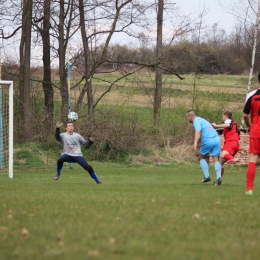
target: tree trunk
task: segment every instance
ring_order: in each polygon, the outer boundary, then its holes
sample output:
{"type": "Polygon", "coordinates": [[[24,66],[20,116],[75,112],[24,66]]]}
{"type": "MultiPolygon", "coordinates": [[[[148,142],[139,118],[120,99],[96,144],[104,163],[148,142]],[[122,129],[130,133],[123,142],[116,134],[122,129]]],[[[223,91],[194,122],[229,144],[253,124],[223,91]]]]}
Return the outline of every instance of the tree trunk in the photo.
{"type": "MultiPolygon", "coordinates": [[[[158,0],[158,4],[157,23],[157,37],[156,54],[156,58],[158,62],[158,65],[161,65],[162,55],[162,36],[163,20],[163,16],[164,0],[158,0]]],[[[162,69],[158,68],[156,68],[155,75],[155,81],[156,87],[155,85],[154,105],[154,118],[155,122],[157,122],[159,118],[162,99],[162,69]]]]}
{"type": "MultiPolygon", "coordinates": [[[[79,0],[80,24],[83,46],[84,50],[85,74],[85,79],[86,81],[78,99],[76,107],[76,111],[79,111],[85,94],[87,91],[88,107],[88,112],[89,120],[94,120],[94,107],[95,107],[94,103],[92,87],[92,77],[95,72],[97,67],[105,61],[108,49],[109,44],[114,33],[116,29],[116,27],[120,14],[121,10],[128,4],[132,2],[132,0],[120,1],[115,1],[116,12],[114,16],[113,22],[110,29],[103,48],[101,52],[101,57],[97,60],[93,59],[93,60],[90,59],[91,51],[89,47],[89,38],[87,37],[87,33],[85,29],[85,24],[86,16],[84,8],[84,0],[79,0]]],[[[92,19],[95,20],[95,18],[92,19]]]]}
{"type": "Polygon", "coordinates": [[[33,0],[23,0],[22,28],[21,38],[20,45],[20,60],[19,83],[19,111],[20,115],[19,120],[20,135],[19,137],[21,142],[31,142],[31,124],[30,101],[30,68],[31,46],[31,37],[32,15],[32,8],[33,0]]]}
{"type": "Polygon", "coordinates": [[[43,84],[43,88],[45,96],[44,97],[45,103],[46,119],[45,123],[47,128],[51,131],[53,122],[54,105],[53,104],[53,89],[51,79],[51,70],[50,49],[50,32],[49,34],[50,26],[50,8],[51,0],[44,0],[44,9],[43,26],[43,30],[42,28],[41,33],[43,44],[43,65],[44,69],[43,84]]]}
{"type": "Polygon", "coordinates": [[[59,67],[60,87],[60,92],[62,101],[61,108],[61,121],[65,123],[67,121],[68,109],[68,91],[67,80],[65,64],[67,63],[65,62],[66,56],[66,51],[67,41],[64,40],[64,21],[65,17],[64,8],[65,8],[64,4],[64,0],[60,0],[60,6],[59,23],[58,28],[59,34],[58,38],[59,42],[59,51],[58,49],[59,57],[59,67]]]}
{"type": "Polygon", "coordinates": [[[86,82],[82,90],[78,99],[76,107],[76,111],[79,111],[85,94],[85,92],[87,92],[88,106],[88,116],[90,121],[94,120],[93,96],[92,89],[91,77],[92,77],[91,73],[90,54],[88,43],[88,39],[86,34],[85,23],[85,19],[84,4],[83,0],[79,0],[80,18],[80,26],[82,38],[84,54],[84,59],[85,59],[84,63],[85,67],[85,74],[84,74],[86,82]]]}

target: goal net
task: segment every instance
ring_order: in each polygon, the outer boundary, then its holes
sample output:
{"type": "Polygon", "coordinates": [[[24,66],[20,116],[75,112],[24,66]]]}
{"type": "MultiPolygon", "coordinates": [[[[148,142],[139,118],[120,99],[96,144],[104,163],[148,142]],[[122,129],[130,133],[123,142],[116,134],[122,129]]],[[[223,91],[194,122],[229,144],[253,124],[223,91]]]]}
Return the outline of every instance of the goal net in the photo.
{"type": "Polygon", "coordinates": [[[13,178],[13,81],[0,80],[0,176],[4,177],[7,176],[10,178],[13,178]]]}

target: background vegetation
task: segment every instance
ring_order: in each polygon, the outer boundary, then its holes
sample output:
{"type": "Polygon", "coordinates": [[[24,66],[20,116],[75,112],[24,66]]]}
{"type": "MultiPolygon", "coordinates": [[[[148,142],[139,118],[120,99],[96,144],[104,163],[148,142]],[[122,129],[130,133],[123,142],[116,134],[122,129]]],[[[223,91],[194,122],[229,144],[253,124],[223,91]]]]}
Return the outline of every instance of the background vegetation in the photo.
{"type": "MultiPolygon", "coordinates": [[[[99,104],[95,110],[95,123],[87,120],[87,107],[83,109],[78,120],[75,124],[75,130],[80,133],[86,138],[91,137],[96,140],[90,150],[85,150],[88,160],[95,160],[121,162],[130,162],[139,157],[144,161],[141,155],[157,160],[160,156],[164,161],[181,160],[179,154],[175,150],[184,150],[189,158],[195,158],[192,149],[187,149],[191,143],[194,135],[193,128],[186,120],[185,114],[188,109],[194,108],[200,116],[207,118],[211,122],[221,122],[221,115],[224,110],[231,110],[236,121],[240,124],[245,99],[247,76],[225,75],[200,75],[195,78],[197,83],[195,87],[191,84],[194,79],[194,75],[188,74],[184,76],[184,80],[178,82],[174,76],[164,75],[163,97],[162,106],[160,110],[160,120],[155,124],[153,117],[153,106],[150,94],[153,88],[153,73],[139,73],[127,78],[122,86],[114,88],[99,104]]],[[[54,129],[50,132],[42,120],[44,115],[41,92],[35,86],[35,91],[32,96],[32,124],[31,133],[34,139],[25,145],[19,138],[19,129],[16,123],[14,134],[16,147],[22,149],[31,149],[32,154],[37,146],[47,157],[47,153],[59,155],[60,144],[54,138],[54,129]]],[[[93,79],[94,98],[108,83],[116,78],[117,74],[105,76],[99,75],[93,79]]],[[[60,101],[58,97],[54,102],[55,120],[59,120],[60,101]]],[[[71,93],[72,108],[75,104],[75,98],[78,93],[75,88],[71,93]]],[[[257,87],[255,79],[252,89],[257,87]]],[[[19,115],[15,112],[15,118],[19,115]]],[[[61,131],[65,131],[64,126],[61,131]]]]}

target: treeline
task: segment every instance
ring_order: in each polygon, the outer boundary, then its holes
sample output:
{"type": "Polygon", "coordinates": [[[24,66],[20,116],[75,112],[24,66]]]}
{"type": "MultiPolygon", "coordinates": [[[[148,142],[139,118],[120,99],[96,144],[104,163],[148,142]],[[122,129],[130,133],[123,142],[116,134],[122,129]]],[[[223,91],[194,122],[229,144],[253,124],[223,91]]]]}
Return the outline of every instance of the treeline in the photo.
{"type": "MultiPolygon", "coordinates": [[[[247,30],[251,30],[253,34],[253,28],[244,30],[242,26],[237,28],[233,32],[228,35],[223,29],[218,29],[217,25],[213,26],[217,35],[208,34],[199,44],[197,41],[187,40],[168,45],[164,45],[162,56],[160,57],[162,66],[165,74],[173,72],[180,74],[194,73],[203,74],[231,74],[236,75],[243,74],[247,74],[251,65],[253,40],[247,30]]],[[[126,45],[117,44],[110,47],[108,50],[107,56],[109,61],[102,64],[101,68],[114,69],[124,67],[132,68],[141,64],[153,64],[156,60],[156,56],[155,47],[133,47],[126,45]]],[[[254,71],[260,71],[260,61],[259,63],[260,54],[258,51],[255,58],[256,60],[254,71]]],[[[75,61],[75,65],[78,66],[84,62],[80,60],[75,61]]],[[[258,39],[256,48],[260,50],[260,42],[258,39]]],[[[151,67],[151,70],[154,71],[155,67],[151,67]]]]}

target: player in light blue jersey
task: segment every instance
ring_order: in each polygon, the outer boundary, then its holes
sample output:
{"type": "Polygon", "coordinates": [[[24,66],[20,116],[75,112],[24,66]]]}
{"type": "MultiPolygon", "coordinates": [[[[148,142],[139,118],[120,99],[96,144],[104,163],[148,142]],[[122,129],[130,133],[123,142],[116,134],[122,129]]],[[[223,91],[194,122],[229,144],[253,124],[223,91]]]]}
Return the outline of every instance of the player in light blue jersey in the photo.
{"type": "Polygon", "coordinates": [[[217,131],[213,128],[212,124],[203,118],[197,116],[193,110],[189,110],[186,114],[186,117],[189,122],[193,124],[195,131],[195,135],[193,147],[196,153],[199,140],[201,140],[201,144],[199,154],[200,165],[202,169],[204,176],[202,183],[205,183],[211,180],[210,177],[208,164],[206,160],[206,156],[211,153],[214,164],[216,175],[216,181],[214,182],[215,186],[219,186],[222,182],[221,175],[221,165],[219,161],[219,157],[221,148],[219,135],[218,135],[217,131]]]}
{"type": "Polygon", "coordinates": [[[60,133],[60,128],[63,124],[58,122],[56,124],[56,129],[55,136],[56,140],[57,140],[62,143],[62,147],[63,151],[57,162],[57,173],[54,178],[54,180],[58,180],[60,177],[61,170],[64,162],[74,163],[78,163],[81,166],[86,170],[87,170],[91,177],[95,180],[97,184],[101,183],[98,178],[92,167],[91,167],[85,159],[82,154],[81,147],[81,145],[86,148],[90,147],[93,143],[91,140],[85,140],[82,136],[77,133],[74,132],[74,126],[72,122],[68,122],[66,126],[66,132],[62,133],[60,133]]]}

